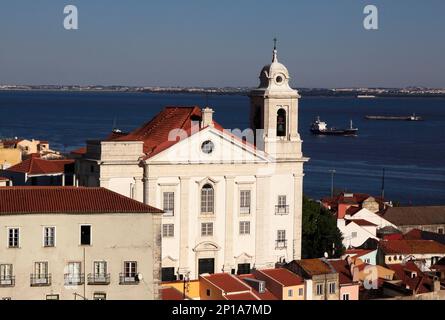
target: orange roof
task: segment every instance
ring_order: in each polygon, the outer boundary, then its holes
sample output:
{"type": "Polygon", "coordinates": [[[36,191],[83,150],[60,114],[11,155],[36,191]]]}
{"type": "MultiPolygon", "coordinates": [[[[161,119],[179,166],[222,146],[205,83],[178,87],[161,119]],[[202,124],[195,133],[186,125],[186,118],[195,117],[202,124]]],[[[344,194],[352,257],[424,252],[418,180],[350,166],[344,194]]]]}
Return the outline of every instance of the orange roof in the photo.
{"type": "Polygon", "coordinates": [[[242,292],[251,290],[250,286],[249,286],[240,280],[236,277],[230,274],[224,273],[217,273],[219,274],[203,275],[200,276],[205,279],[209,282],[223,291],[227,293],[234,292],[242,292]]]}
{"type": "Polygon", "coordinates": [[[356,257],[360,257],[369,253],[375,250],[358,249],[349,249],[345,251],[344,256],[347,255],[356,257]]]}
{"type": "Polygon", "coordinates": [[[173,301],[184,300],[184,297],[182,292],[181,292],[175,288],[171,287],[164,287],[160,289],[162,297],[162,300],[169,300],[173,301]]]}
{"type": "Polygon", "coordinates": [[[49,214],[53,213],[70,214],[115,213],[161,213],[162,211],[104,188],[61,187],[2,187],[0,190],[0,215],[25,214],[49,214]]]}
{"type": "Polygon", "coordinates": [[[25,173],[31,176],[34,175],[57,174],[61,174],[65,172],[65,168],[66,166],[74,163],[74,160],[46,160],[34,156],[18,164],[7,169],[6,171],[25,173]]]}
{"type": "Polygon", "coordinates": [[[250,292],[245,292],[247,293],[243,293],[226,295],[223,297],[227,300],[242,300],[240,301],[247,300],[260,300],[257,296],[250,292]]]}
{"type": "MultiPolygon", "coordinates": [[[[170,133],[176,130],[180,130],[189,136],[204,129],[199,127],[199,123],[202,119],[202,114],[201,109],[197,106],[188,107],[176,106],[167,106],[151,120],[139,128],[128,134],[111,134],[105,141],[144,141],[143,151],[147,155],[145,160],[165,150],[180,141],[179,137],[173,141],[169,141],[169,137],[170,133]],[[192,127],[196,124],[197,127],[192,127]]],[[[231,137],[244,144],[249,145],[254,148],[255,146],[230,133],[231,137]]],[[[214,121],[213,125],[215,129],[224,132],[224,128],[219,124],[214,121]]]]}
{"type": "Polygon", "coordinates": [[[348,224],[352,222],[353,222],[358,225],[361,226],[377,226],[377,225],[366,220],[362,219],[355,219],[351,220],[347,220],[347,224],[348,224]]]}
{"type": "Polygon", "coordinates": [[[328,264],[328,263],[320,259],[304,259],[300,260],[294,261],[294,263],[298,264],[307,274],[311,276],[325,274],[335,273],[328,264]]]}
{"type": "MultiPolygon", "coordinates": [[[[262,293],[258,292],[253,286],[252,289],[255,295],[259,297],[262,300],[280,300],[274,295],[266,288],[264,292],[262,293]]],[[[238,278],[245,281],[247,279],[253,279],[260,280],[253,274],[241,274],[243,275],[238,275],[238,278]]]]}
{"type": "Polygon", "coordinates": [[[284,286],[293,286],[300,285],[304,284],[304,279],[299,276],[288,270],[283,268],[278,268],[276,269],[272,269],[258,270],[258,272],[262,273],[284,286]]]}
{"type": "Polygon", "coordinates": [[[382,240],[379,244],[384,253],[389,254],[419,254],[436,253],[445,254],[445,245],[432,240],[382,240]]]}
{"type": "Polygon", "coordinates": [[[345,260],[330,260],[329,262],[333,267],[339,274],[339,281],[341,285],[355,284],[353,281],[353,277],[351,273],[350,267],[347,261],[345,260]]]}

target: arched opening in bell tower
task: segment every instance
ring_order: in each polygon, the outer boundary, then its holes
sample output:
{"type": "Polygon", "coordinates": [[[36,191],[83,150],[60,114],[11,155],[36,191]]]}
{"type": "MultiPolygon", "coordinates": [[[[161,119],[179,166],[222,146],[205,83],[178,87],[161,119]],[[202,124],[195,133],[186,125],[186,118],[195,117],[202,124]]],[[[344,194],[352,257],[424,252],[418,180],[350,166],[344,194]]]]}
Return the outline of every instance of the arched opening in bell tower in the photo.
{"type": "Polygon", "coordinates": [[[282,137],[286,136],[286,111],[282,108],[280,108],[277,113],[277,137],[282,137]]]}

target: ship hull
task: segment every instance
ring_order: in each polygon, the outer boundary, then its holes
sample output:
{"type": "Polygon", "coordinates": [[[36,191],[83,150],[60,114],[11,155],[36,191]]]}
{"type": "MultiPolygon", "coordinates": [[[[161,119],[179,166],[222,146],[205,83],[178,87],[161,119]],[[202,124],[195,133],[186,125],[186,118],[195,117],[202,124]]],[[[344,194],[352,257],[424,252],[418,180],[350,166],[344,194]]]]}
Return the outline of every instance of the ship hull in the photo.
{"type": "Polygon", "coordinates": [[[358,131],[358,129],[329,129],[325,130],[311,129],[312,134],[317,135],[329,135],[336,136],[357,135],[358,131]]]}

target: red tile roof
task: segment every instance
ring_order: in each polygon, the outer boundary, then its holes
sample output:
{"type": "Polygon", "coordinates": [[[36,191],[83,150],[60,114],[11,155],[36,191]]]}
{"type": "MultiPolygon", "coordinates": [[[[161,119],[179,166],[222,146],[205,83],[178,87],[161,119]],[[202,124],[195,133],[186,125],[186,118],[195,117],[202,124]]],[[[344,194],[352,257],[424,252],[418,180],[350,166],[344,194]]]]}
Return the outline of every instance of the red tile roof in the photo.
{"type": "Polygon", "coordinates": [[[396,264],[388,265],[387,267],[395,272],[394,280],[400,280],[406,286],[407,286],[417,294],[431,292],[432,286],[432,281],[427,277],[424,274],[417,266],[414,262],[410,261],[405,264],[396,264]],[[414,277],[411,276],[414,275],[414,277]]]}
{"type": "Polygon", "coordinates": [[[270,278],[278,282],[284,286],[295,286],[304,284],[304,279],[301,277],[286,269],[282,268],[279,268],[275,269],[271,269],[259,270],[257,271],[266,275],[270,278]]]}
{"type": "Polygon", "coordinates": [[[67,214],[120,213],[161,213],[162,211],[104,188],[63,187],[2,187],[0,190],[0,215],[25,214],[50,214],[54,213],[67,214]]]}
{"type": "Polygon", "coordinates": [[[366,220],[362,219],[355,219],[351,220],[346,220],[348,221],[347,224],[351,222],[353,222],[358,225],[361,226],[377,226],[377,225],[366,220]]]}
{"type": "Polygon", "coordinates": [[[310,276],[318,275],[335,273],[335,270],[331,269],[331,268],[328,263],[324,261],[321,259],[304,259],[300,260],[292,261],[291,264],[295,263],[296,264],[298,265],[310,276]]]}
{"type": "MultiPolygon", "coordinates": [[[[179,137],[173,141],[169,141],[169,135],[177,130],[187,134],[187,137],[194,133],[201,131],[206,128],[199,128],[199,122],[202,118],[202,114],[201,109],[197,106],[188,107],[174,106],[170,106],[165,108],[152,119],[141,127],[128,134],[112,134],[105,141],[143,141],[144,145],[143,149],[147,159],[165,150],[180,141],[179,137]]],[[[249,145],[253,148],[255,147],[231,133],[231,137],[244,144],[249,145]]],[[[224,128],[219,124],[214,121],[213,125],[215,129],[224,132],[224,128]]]]}
{"type": "Polygon", "coordinates": [[[169,287],[163,287],[159,290],[161,291],[162,299],[163,300],[176,301],[180,300],[184,300],[183,293],[176,289],[177,288],[169,287]]]}
{"type": "Polygon", "coordinates": [[[15,172],[26,173],[29,175],[35,175],[56,174],[60,174],[65,172],[65,167],[68,165],[74,164],[74,160],[49,160],[41,159],[37,157],[32,157],[18,164],[7,169],[6,171],[15,172]]]}
{"type": "Polygon", "coordinates": [[[250,292],[245,292],[247,293],[243,293],[226,295],[223,297],[227,300],[244,301],[244,300],[248,301],[253,300],[261,300],[256,295],[250,292]]]}
{"type": "Polygon", "coordinates": [[[242,281],[236,277],[230,274],[224,273],[217,273],[219,274],[203,275],[200,276],[205,279],[212,284],[227,293],[234,292],[238,292],[251,291],[250,287],[242,281]]]}
{"type": "Polygon", "coordinates": [[[113,137],[109,137],[109,141],[144,141],[144,153],[151,157],[166,149],[180,140],[169,141],[169,135],[172,130],[184,130],[190,136],[192,126],[192,122],[194,119],[198,122],[201,117],[201,109],[196,106],[192,107],[167,107],[159,113],[151,120],[143,125],[143,126],[124,136],[113,137]]]}
{"type": "Polygon", "coordinates": [[[349,249],[345,251],[344,255],[348,255],[358,257],[365,255],[375,250],[358,249],[349,249]]]}
{"type": "MultiPolygon", "coordinates": [[[[256,296],[257,296],[262,300],[280,300],[274,295],[266,288],[264,293],[261,293],[256,290],[252,286],[252,289],[256,296]]],[[[244,279],[253,279],[260,280],[253,274],[244,274],[242,275],[238,275],[238,278],[244,281],[246,280],[244,279]]],[[[248,285],[249,285],[247,282],[245,283],[248,285]]]]}
{"type": "Polygon", "coordinates": [[[345,260],[329,260],[330,263],[337,272],[338,272],[339,276],[339,281],[341,285],[347,285],[354,284],[353,279],[348,262],[345,260]]]}
{"type": "Polygon", "coordinates": [[[445,254],[445,245],[439,243],[435,241],[429,240],[382,240],[379,244],[384,253],[389,254],[427,254],[429,253],[445,254]]]}

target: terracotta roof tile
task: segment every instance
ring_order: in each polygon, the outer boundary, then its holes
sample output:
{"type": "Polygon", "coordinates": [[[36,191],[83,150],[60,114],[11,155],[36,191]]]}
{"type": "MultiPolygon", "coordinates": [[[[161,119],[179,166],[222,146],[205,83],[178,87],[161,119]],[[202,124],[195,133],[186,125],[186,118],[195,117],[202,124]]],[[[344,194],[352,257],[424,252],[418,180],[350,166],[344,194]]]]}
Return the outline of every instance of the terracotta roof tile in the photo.
{"type": "Polygon", "coordinates": [[[256,295],[250,292],[245,292],[247,293],[243,293],[226,295],[223,297],[227,300],[244,301],[257,300],[261,300],[256,295]]]}
{"type": "Polygon", "coordinates": [[[162,211],[104,188],[62,187],[4,187],[0,189],[0,215],[25,214],[53,214],[51,213],[70,214],[117,213],[161,213],[162,211]]]}
{"type": "Polygon", "coordinates": [[[377,226],[377,225],[366,220],[362,219],[354,219],[350,220],[347,220],[347,224],[348,224],[352,222],[360,226],[377,226]]]}
{"type": "Polygon", "coordinates": [[[183,293],[176,289],[177,288],[169,287],[162,287],[164,288],[160,288],[162,299],[163,300],[173,301],[184,300],[183,293]]]}
{"type": "Polygon", "coordinates": [[[202,278],[206,279],[206,280],[222,290],[227,293],[234,292],[239,292],[250,291],[250,287],[242,281],[236,277],[230,274],[224,273],[220,273],[216,274],[206,275],[201,275],[202,278]]]}
{"type": "Polygon", "coordinates": [[[445,224],[445,206],[426,206],[422,207],[389,207],[383,215],[385,219],[397,226],[410,225],[426,225],[441,224],[445,224]]]}
{"type": "Polygon", "coordinates": [[[339,281],[341,285],[354,284],[348,262],[345,260],[329,260],[330,263],[337,272],[338,272],[339,276],[339,281]]]}
{"type": "Polygon", "coordinates": [[[328,263],[327,263],[321,259],[301,259],[303,260],[299,260],[291,262],[291,263],[295,263],[299,265],[307,274],[311,276],[325,274],[335,273],[335,271],[331,269],[331,268],[328,263]]]}
{"type": "Polygon", "coordinates": [[[36,175],[53,174],[64,173],[66,166],[74,164],[74,160],[49,160],[41,159],[37,157],[32,157],[18,164],[7,169],[6,171],[15,172],[26,173],[29,175],[36,175]]]}
{"type": "Polygon", "coordinates": [[[432,240],[382,240],[379,244],[384,253],[389,254],[421,254],[434,253],[445,254],[445,245],[432,240]]]}
{"type": "Polygon", "coordinates": [[[282,268],[278,268],[276,269],[272,269],[258,270],[258,272],[262,273],[273,279],[278,282],[284,286],[293,286],[300,285],[304,284],[304,279],[290,271],[286,269],[282,268]]]}

